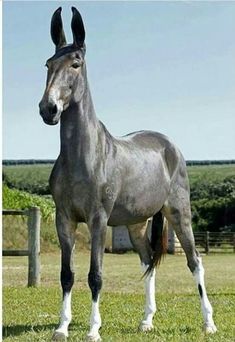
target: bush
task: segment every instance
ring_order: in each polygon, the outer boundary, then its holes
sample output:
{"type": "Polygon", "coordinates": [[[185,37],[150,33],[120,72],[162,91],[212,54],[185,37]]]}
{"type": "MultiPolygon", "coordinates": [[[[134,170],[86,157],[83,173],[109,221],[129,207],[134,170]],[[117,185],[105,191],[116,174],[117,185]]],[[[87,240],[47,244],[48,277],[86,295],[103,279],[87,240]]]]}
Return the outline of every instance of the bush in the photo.
{"type": "Polygon", "coordinates": [[[35,206],[39,207],[41,211],[42,215],[42,217],[46,220],[50,220],[54,218],[55,208],[54,202],[50,199],[48,198],[44,198],[41,196],[29,194],[29,193],[15,189],[11,189],[6,185],[4,183],[3,188],[3,201],[2,205],[4,209],[18,209],[23,210],[30,207],[35,206]]]}
{"type": "Polygon", "coordinates": [[[192,186],[191,193],[192,221],[194,230],[200,231],[204,231],[206,230],[211,231],[232,230],[235,223],[235,176],[225,178],[221,183],[209,182],[210,183],[203,182],[199,184],[195,184],[193,188],[192,186]]]}
{"type": "Polygon", "coordinates": [[[214,198],[212,199],[217,199],[223,197],[235,197],[235,174],[234,176],[230,176],[219,182],[217,182],[214,180],[201,180],[191,185],[191,200],[197,200],[206,198],[209,199],[214,198]]]}

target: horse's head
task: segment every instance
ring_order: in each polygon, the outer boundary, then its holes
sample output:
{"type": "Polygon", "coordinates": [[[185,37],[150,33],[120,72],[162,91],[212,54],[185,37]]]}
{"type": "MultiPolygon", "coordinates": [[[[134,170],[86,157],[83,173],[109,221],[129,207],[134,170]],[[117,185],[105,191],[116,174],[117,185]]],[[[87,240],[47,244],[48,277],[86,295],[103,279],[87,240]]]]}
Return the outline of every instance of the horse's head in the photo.
{"type": "Polygon", "coordinates": [[[46,65],[48,69],[46,87],[43,97],[39,104],[40,114],[46,124],[53,125],[57,124],[60,118],[62,112],[68,108],[72,100],[77,102],[80,101],[83,94],[85,85],[84,78],[85,68],[84,64],[85,46],[84,42],[85,38],[85,32],[83,22],[80,14],[76,8],[72,7],[73,15],[71,25],[73,36],[73,43],[68,45],[64,34],[60,7],[53,14],[51,22],[51,37],[56,47],[55,54],[47,60],[46,65]]]}

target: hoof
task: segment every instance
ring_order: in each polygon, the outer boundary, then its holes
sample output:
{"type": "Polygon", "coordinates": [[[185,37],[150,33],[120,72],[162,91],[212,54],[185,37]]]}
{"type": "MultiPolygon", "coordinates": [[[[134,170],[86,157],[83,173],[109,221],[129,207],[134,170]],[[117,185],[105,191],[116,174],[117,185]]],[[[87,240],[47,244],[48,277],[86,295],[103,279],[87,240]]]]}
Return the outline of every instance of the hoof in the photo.
{"type": "Polygon", "coordinates": [[[57,331],[55,331],[52,337],[52,341],[67,341],[67,338],[65,334],[61,332],[57,331]]]}
{"type": "Polygon", "coordinates": [[[143,322],[141,322],[139,327],[139,331],[143,332],[147,332],[152,330],[153,329],[153,325],[152,324],[148,324],[143,322]]]}
{"type": "Polygon", "coordinates": [[[101,341],[101,338],[99,333],[98,333],[94,335],[92,334],[88,334],[86,338],[86,341],[89,342],[97,342],[101,341]]]}
{"type": "Polygon", "coordinates": [[[205,324],[203,328],[204,332],[207,334],[212,334],[216,333],[217,329],[214,323],[210,324],[205,324]]]}

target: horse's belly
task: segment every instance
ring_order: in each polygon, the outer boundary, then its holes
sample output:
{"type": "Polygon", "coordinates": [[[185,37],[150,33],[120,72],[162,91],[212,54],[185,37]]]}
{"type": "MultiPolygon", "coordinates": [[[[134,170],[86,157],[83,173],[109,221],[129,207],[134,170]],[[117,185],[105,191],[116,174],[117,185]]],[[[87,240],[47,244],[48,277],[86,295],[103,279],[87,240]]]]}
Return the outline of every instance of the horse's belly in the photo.
{"type": "Polygon", "coordinates": [[[155,208],[155,210],[143,210],[139,212],[133,210],[129,210],[129,209],[123,206],[115,206],[112,212],[108,221],[108,225],[112,226],[125,225],[131,225],[146,221],[148,218],[152,216],[162,208],[160,206],[155,208]]]}
{"type": "Polygon", "coordinates": [[[144,221],[148,218],[152,216],[160,210],[164,204],[167,198],[169,191],[169,186],[168,182],[164,181],[160,182],[152,179],[152,181],[138,182],[136,186],[131,182],[125,187],[121,194],[116,200],[112,211],[110,217],[109,221],[109,225],[133,224],[144,221]]]}

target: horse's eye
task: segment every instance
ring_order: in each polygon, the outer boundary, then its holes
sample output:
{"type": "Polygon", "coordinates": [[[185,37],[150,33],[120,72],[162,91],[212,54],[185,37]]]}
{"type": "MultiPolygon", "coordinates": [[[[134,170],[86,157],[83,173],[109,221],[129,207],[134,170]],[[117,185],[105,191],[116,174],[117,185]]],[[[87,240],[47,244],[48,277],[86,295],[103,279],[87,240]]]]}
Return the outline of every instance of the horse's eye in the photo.
{"type": "Polygon", "coordinates": [[[75,62],[72,64],[72,68],[76,69],[80,67],[81,66],[79,62],[75,62]]]}

